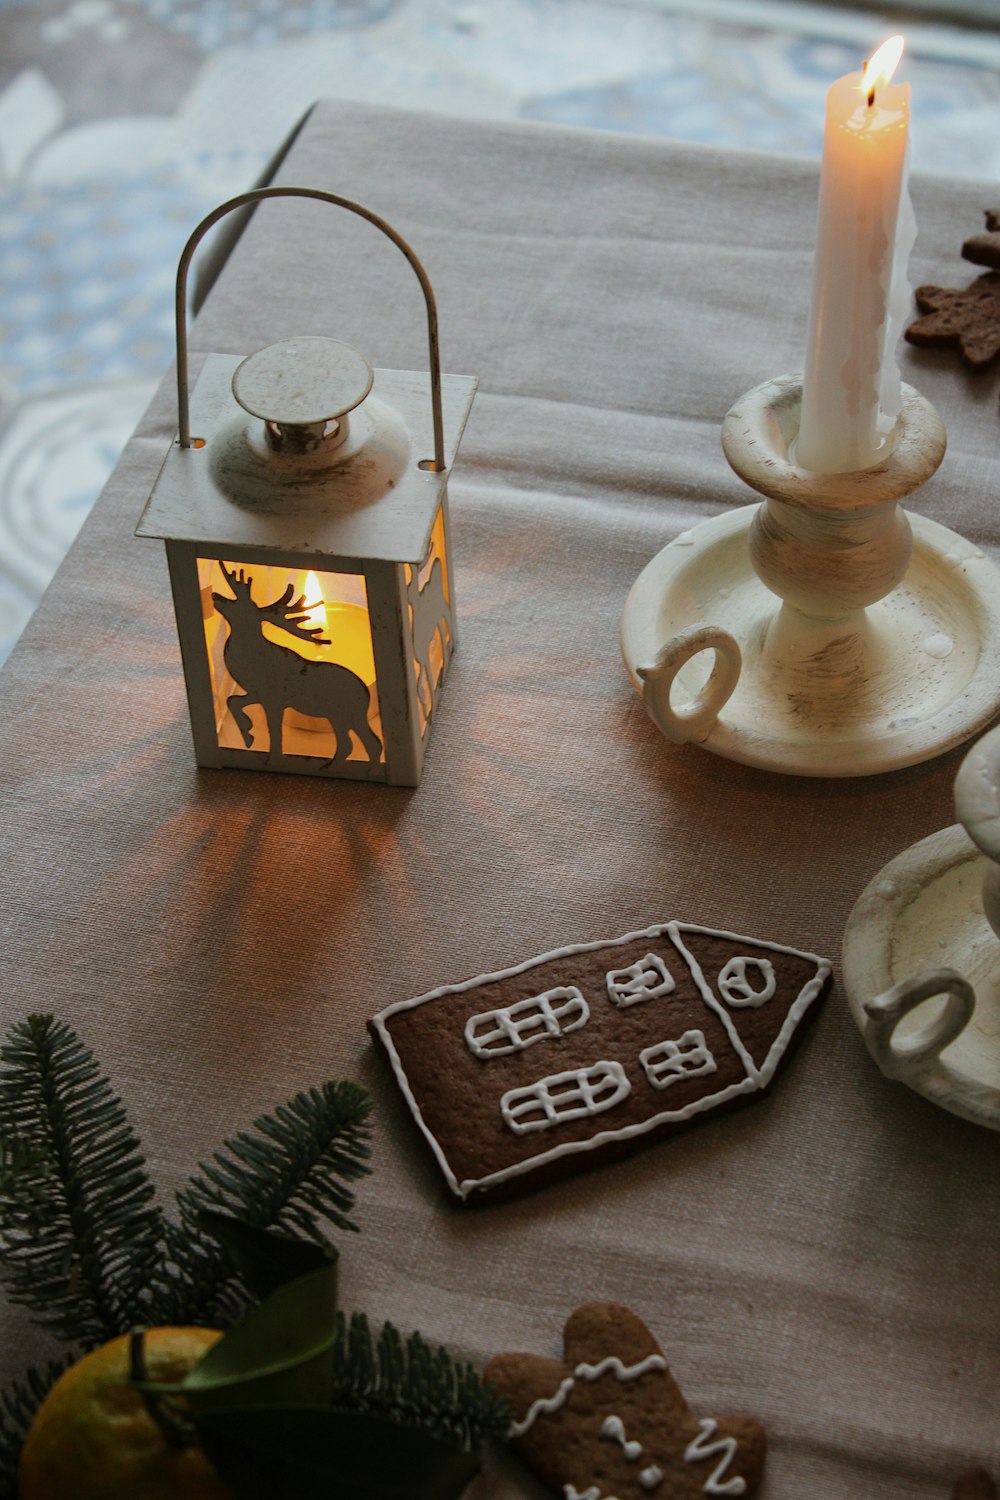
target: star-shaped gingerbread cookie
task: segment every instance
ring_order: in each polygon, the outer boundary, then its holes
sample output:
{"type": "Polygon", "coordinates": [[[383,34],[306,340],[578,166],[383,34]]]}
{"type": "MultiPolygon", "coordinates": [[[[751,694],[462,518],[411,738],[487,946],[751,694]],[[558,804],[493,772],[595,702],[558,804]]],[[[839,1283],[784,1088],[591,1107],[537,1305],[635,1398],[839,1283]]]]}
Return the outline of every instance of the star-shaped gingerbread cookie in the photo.
{"type": "Polygon", "coordinates": [[[703,1496],[751,1496],[760,1482],[766,1453],[765,1429],[746,1415],[696,1418],[670,1372],[658,1342],[635,1313],[616,1303],[589,1303],[577,1309],[565,1324],[563,1361],[526,1353],[504,1353],[491,1360],[484,1374],[511,1403],[516,1418],[509,1434],[513,1445],[541,1480],[564,1500],[699,1500],[703,1496]]]}
{"type": "Polygon", "coordinates": [[[976,264],[989,266],[1000,270],[1000,209],[996,210],[987,210],[985,214],[986,231],[971,237],[964,242],[961,253],[964,258],[976,264]]]}
{"type": "Polygon", "coordinates": [[[987,272],[965,289],[942,288],[929,285],[918,287],[915,292],[916,303],[924,316],[914,321],[905,331],[906,340],[918,346],[940,346],[957,345],[965,361],[973,368],[985,368],[1000,352],[1000,272],[987,272]]]}

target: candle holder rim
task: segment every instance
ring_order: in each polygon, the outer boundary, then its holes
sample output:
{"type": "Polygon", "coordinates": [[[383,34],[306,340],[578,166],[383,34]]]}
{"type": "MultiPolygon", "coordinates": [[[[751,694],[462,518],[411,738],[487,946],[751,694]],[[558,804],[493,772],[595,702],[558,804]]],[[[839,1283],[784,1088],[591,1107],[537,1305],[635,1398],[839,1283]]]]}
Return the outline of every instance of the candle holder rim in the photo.
{"type": "Polygon", "coordinates": [[[806,509],[819,505],[846,513],[864,511],[897,502],[927,481],[937,471],[948,444],[944,424],[936,409],[919,391],[904,382],[902,387],[903,401],[891,448],[880,461],[866,469],[823,475],[797,466],[787,457],[794,437],[782,429],[793,421],[801,403],[803,375],[792,373],[771,378],[746,392],[728,411],[722,423],[722,445],[728,463],[745,483],[770,499],[806,509]]]}

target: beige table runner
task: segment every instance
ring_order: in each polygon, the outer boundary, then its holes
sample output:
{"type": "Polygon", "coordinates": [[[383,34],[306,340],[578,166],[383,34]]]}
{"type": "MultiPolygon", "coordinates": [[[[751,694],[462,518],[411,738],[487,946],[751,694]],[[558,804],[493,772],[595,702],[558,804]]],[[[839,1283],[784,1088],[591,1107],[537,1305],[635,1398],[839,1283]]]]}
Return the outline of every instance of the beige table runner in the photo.
{"type": "MultiPolygon", "coordinates": [[[[3,1019],[50,1008],[79,1028],[127,1099],[163,1188],[174,1187],[223,1136],[301,1087],[330,1076],[357,1076],[376,1096],[375,1175],[359,1191],[360,1233],[345,1248],[342,1301],[426,1334],[479,1362],[500,1348],[556,1353],[565,1314],[589,1297],[627,1301],[657,1332],[693,1406],[706,1414],[741,1407],[765,1421],[772,1439],[765,1500],[946,1500],[957,1472],[976,1459],[999,1471],[1000,1142],[877,1075],[836,988],[792,1067],[766,1099],[659,1147],[512,1204],[463,1214],[449,1203],[364,1032],[366,1018],[389,1002],[551,949],[678,917],[838,956],[844,920],[868,877],[906,845],[953,820],[951,784],[960,756],[871,781],[816,783],[745,770],[697,750],[668,747],[644,715],[619,662],[616,630],[627,588],[651,556],[679,530],[750,498],[722,460],[718,427],[732,400],[761,379],[802,366],[817,175],[807,163],[545,128],[496,126],[321,104],[296,143],[280,177],[362,199],[413,241],[439,294],[445,368],[482,378],[451,492],[460,640],[418,791],[194,768],[163,552],[131,535],[177,420],[170,387],[161,392],[2,676],[3,1019]]],[[[377,366],[426,367],[419,292],[406,265],[367,226],[312,203],[259,208],[195,325],[194,349],[237,353],[298,332],[326,332],[359,345],[377,366]]],[[[951,358],[903,350],[904,374],[940,408],[952,442],[942,470],[914,505],[997,553],[997,377],[967,378],[951,358]]],[[[967,183],[917,180],[914,282],[971,280],[957,253],[990,197],[967,183]]],[[[2,1365],[8,1374],[47,1348],[18,1310],[4,1308],[2,1365]]],[[[475,1500],[539,1493],[512,1460],[477,1482],[475,1500]]]]}

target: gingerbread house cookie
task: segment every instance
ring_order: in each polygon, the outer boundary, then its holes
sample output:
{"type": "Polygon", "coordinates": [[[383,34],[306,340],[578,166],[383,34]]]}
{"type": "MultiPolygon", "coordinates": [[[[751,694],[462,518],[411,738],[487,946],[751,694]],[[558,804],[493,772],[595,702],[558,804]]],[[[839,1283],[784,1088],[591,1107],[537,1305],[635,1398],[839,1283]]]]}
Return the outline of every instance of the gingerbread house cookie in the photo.
{"type": "Polygon", "coordinates": [[[762,1092],[783,1064],[798,1030],[830,985],[831,965],[810,953],[681,922],[668,922],[612,940],[565,947],[513,966],[388,1006],[369,1025],[384,1048],[410,1110],[452,1193],[464,1204],[513,1195],[551,1179],[626,1153],[762,1092]]]}

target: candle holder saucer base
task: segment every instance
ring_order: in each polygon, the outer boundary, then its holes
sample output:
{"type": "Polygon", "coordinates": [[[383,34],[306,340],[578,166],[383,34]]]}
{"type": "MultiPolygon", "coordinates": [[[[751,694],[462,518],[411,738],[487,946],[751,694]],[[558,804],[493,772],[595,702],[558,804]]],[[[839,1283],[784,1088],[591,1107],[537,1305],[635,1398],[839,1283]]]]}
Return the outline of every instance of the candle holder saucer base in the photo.
{"type": "Polygon", "coordinates": [[[911,516],[914,549],[902,581],[881,600],[835,619],[814,619],[783,602],[756,577],[747,546],[759,506],[749,505],[722,514],[675,538],[643,570],[628,596],[621,624],[621,648],[628,673],[664,733],[678,744],[691,739],[717,755],[758,768],[806,776],[843,777],[885,772],[928,760],[956,746],[986,726],[1000,708],[1000,572],[980,550],[949,529],[920,516],[911,516]],[[666,695],[689,700],[688,708],[667,706],[665,719],[650,706],[658,668],[667,672],[666,695]]]}
{"type": "MultiPolygon", "coordinates": [[[[888,863],[864,890],[849,919],[844,937],[842,974],[851,1014],[874,1056],[877,1025],[864,1008],[876,995],[882,997],[920,972],[951,970],[967,978],[975,991],[975,1005],[958,1034],[921,1064],[887,1069],[876,1055],[880,1066],[938,1106],[988,1128],[1000,1131],[1000,969],[997,964],[997,940],[986,922],[977,898],[990,861],[973,846],[961,825],[953,825],[919,842],[888,863]]],[[[941,1025],[947,1013],[947,998],[934,999],[929,990],[925,1006],[911,1010],[895,1027],[894,1045],[901,1057],[928,1028],[927,1007],[936,1006],[933,1018],[941,1025]]]]}
{"type": "Polygon", "coordinates": [[[991,1129],[1000,1130],[1000,770],[1000,729],[994,729],[969,750],[955,780],[955,804],[960,823],[935,833],[899,854],[868,883],[848,919],[844,935],[842,973],[851,1013],[877,1066],[889,1077],[901,1081],[942,1108],[991,1129]]]}

